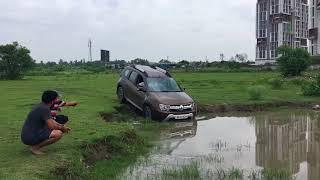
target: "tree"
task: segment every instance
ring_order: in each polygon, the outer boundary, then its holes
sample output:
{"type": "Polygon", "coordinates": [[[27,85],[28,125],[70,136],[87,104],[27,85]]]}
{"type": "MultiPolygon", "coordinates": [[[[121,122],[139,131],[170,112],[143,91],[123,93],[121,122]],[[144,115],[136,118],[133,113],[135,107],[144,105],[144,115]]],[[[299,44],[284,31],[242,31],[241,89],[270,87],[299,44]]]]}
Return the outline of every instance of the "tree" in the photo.
{"type": "Polygon", "coordinates": [[[132,60],[131,63],[134,64],[145,65],[149,65],[149,63],[147,59],[135,58],[137,59],[132,60]]]}
{"type": "Polygon", "coordinates": [[[27,48],[22,46],[17,43],[19,42],[13,42],[12,44],[0,45],[0,78],[3,79],[18,79],[22,78],[24,73],[29,70],[34,66],[35,62],[31,57],[29,54],[30,54],[30,52],[27,48]]]}
{"type": "Polygon", "coordinates": [[[188,67],[190,63],[188,62],[189,61],[183,60],[177,63],[178,67],[188,67]]]}
{"type": "Polygon", "coordinates": [[[236,62],[236,58],[232,56],[231,56],[229,60],[229,62],[236,62]]]}
{"type": "Polygon", "coordinates": [[[159,62],[159,64],[171,64],[171,62],[169,60],[165,59],[161,59],[159,62]]]}
{"type": "Polygon", "coordinates": [[[280,56],[276,59],[277,63],[279,66],[280,71],[282,75],[286,77],[293,76],[297,76],[301,75],[302,72],[307,69],[311,62],[310,58],[310,54],[305,50],[301,48],[294,48],[294,49],[287,46],[280,46],[277,51],[280,56]]]}
{"type": "Polygon", "coordinates": [[[248,55],[244,53],[242,54],[236,54],[235,57],[236,61],[238,61],[242,63],[248,61],[248,55]]]}

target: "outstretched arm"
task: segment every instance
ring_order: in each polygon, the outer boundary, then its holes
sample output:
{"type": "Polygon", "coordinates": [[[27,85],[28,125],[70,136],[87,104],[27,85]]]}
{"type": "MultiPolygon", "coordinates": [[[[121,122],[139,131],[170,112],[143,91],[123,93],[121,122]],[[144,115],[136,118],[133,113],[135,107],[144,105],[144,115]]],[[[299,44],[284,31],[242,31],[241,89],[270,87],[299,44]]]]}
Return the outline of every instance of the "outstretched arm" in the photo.
{"type": "Polygon", "coordinates": [[[76,106],[80,103],[73,101],[71,102],[67,102],[66,101],[65,106],[76,106]]]}

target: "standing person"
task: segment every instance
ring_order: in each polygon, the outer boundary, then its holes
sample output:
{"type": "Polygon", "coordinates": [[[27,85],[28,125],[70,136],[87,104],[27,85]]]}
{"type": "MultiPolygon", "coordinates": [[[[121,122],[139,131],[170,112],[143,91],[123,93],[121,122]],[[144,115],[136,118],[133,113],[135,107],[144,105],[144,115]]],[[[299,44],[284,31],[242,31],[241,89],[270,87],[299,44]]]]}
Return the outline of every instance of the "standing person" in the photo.
{"type": "Polygon", "coordinates": [[[42,97],[42,102],[34,107],[28,115],[23,126],[21,133],[21,139],[24,144],[31,146],[31,152],[36,155],[45,154],[40,150],[45,146],[47,146],[56,142],[61,139],[63,133],[68,133],[71,129],[68,127],[55,121],[51,115],[50,108],[58,98],[58,94],[56,91],[48,90],[43,92],[42,97]]]}

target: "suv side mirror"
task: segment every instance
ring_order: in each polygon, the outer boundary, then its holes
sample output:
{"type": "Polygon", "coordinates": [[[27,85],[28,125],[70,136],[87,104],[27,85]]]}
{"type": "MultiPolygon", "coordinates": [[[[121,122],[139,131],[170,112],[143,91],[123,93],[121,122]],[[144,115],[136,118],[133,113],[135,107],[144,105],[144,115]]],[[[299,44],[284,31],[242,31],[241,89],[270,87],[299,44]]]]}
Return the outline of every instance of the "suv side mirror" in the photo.
{"type": "Polygon", "coordinates": [[[138,84],[137,90],[140,91],[141,91],[145,92],[146,90],[144,82],[142,82],[138,84]]]}

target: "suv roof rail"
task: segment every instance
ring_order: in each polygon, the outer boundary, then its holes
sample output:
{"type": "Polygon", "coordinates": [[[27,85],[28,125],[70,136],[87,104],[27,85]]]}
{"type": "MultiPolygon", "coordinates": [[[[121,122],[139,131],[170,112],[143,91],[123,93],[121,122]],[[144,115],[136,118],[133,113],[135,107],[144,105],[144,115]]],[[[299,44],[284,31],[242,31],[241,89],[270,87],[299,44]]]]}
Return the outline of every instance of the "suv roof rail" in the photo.
{"type": "Polygon", "coordinates": [[[140,68],[139,65],[131,64],[130,67],[131,67],[138,70],[139,71],[143,73],[147,76],[148,76],[148,75],[143,68],[140,68]]]}
{"type": "Polygon", "coordinates": [[[134,68],[144,73],[146,71],[144,69],[139,67],[138,65],[134,65],[134,68]]]}
{"type": "Polygon", "coordinates": [[[152,65],[151,67],[156,70],[165,74],[170,77],[171,77],[171,76],[168,71],[167,71],[164,69],[157,66],[152,65]]]}
{"type": "MultiPolygon", "coordinates": [[[[164,69],[161,68],[153,65],[148,66],[151,67],[151,68],[156,70],[168,76],[168,77],[172,77],[170,73],[164,69]]],[[[147,72],[141,67],[138,66],[140,65],[131,64],[130,67],[131,67],[138,70],[139,71],[143,73],[147,76],[148,76],[147,72]]]]}

